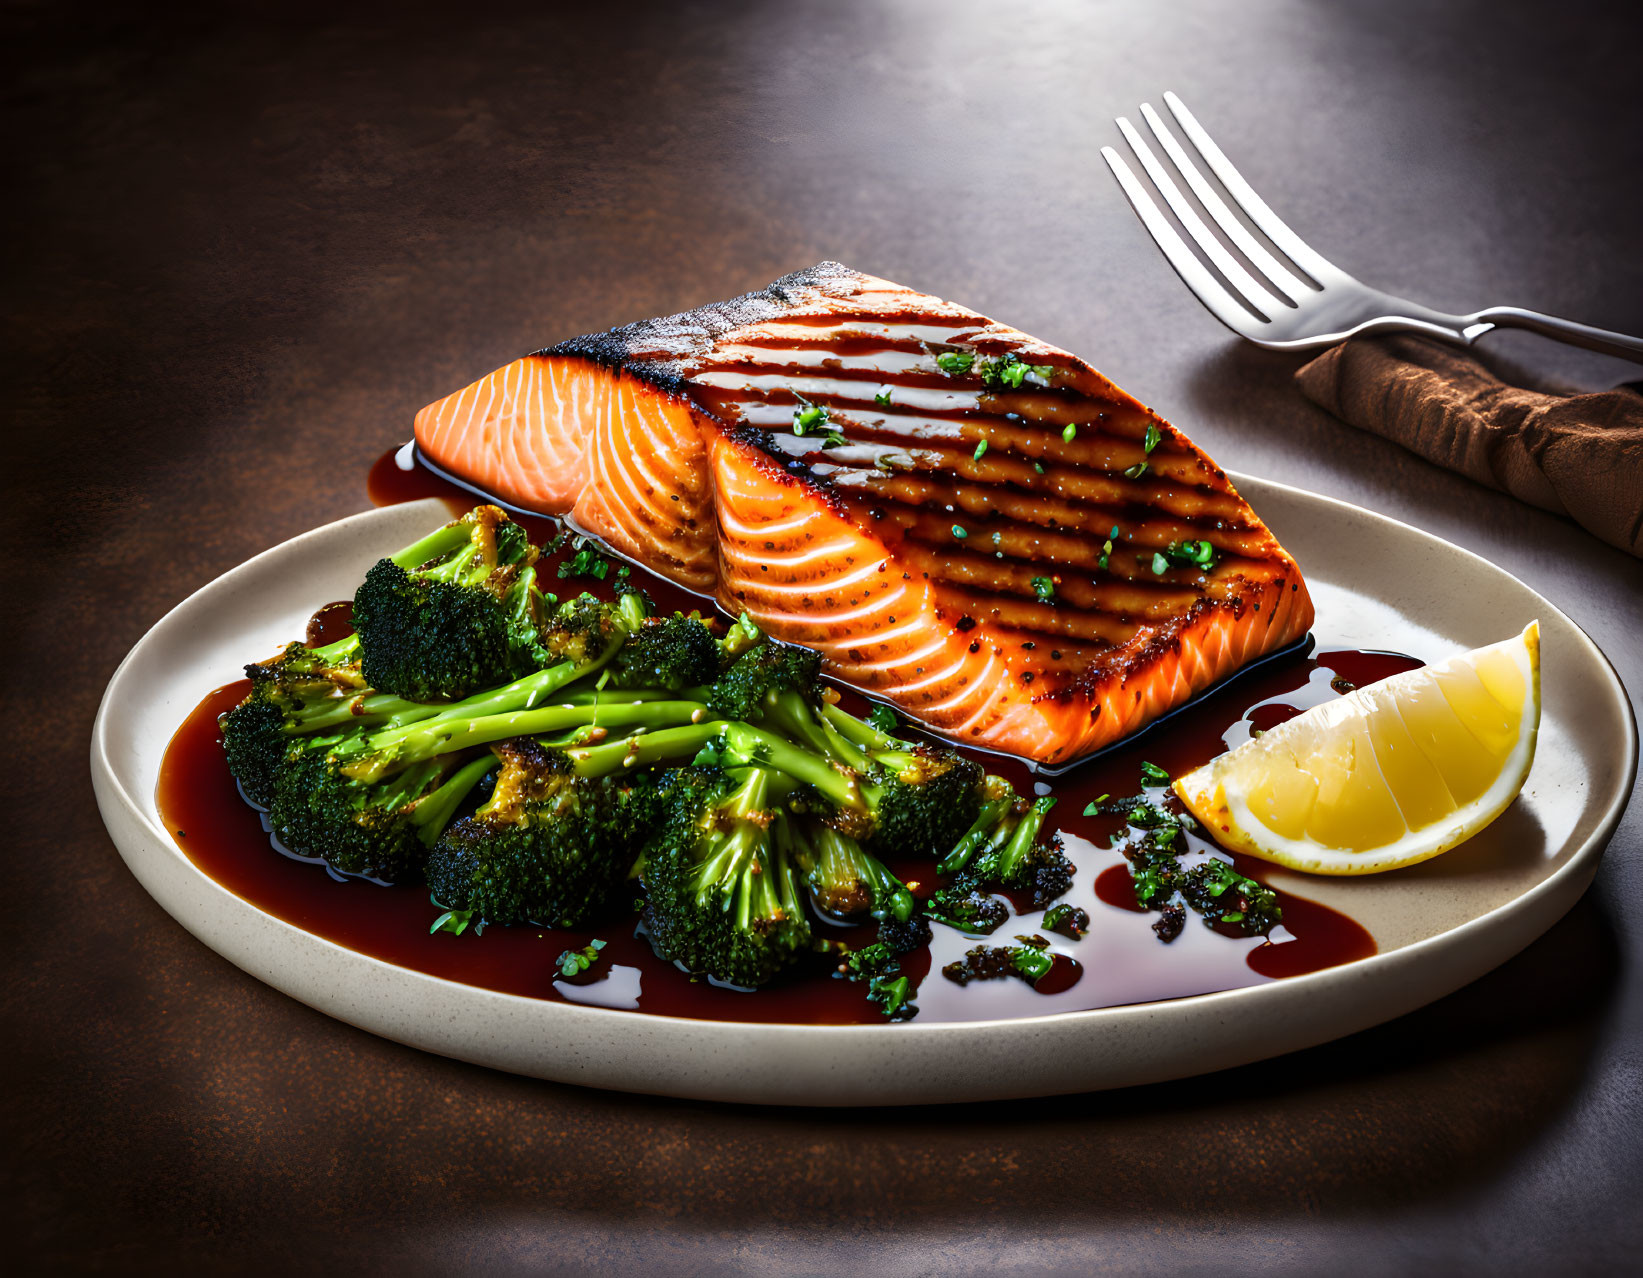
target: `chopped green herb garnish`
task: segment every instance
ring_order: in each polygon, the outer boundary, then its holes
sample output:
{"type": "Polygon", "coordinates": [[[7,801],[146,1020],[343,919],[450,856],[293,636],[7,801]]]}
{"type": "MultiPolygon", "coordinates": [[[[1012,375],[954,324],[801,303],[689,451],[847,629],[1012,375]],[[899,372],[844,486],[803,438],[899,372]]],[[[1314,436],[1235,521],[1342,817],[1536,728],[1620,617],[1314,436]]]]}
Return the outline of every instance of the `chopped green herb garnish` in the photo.
{"type": "Polygon", "coordinates": [[[821,445],[822,449],[830,449],[843,446],[848,442],[845,436],[836,429],[830,429],[821,445]]]}
{"type": "Polygon", "coordinates": [[[867,722],[878,731],[887,735],[893,734],[898,727],[898,721],[896,713],[888,706],[881,704],[873,704],[866,717],[867,722]]]}
{"type": "Polygon", "coordinates": [[[1155,423],[1148,422],[1143,443],[1145,453],[1149,454],[1156,448],[1162,437],[1161,432],[1155,423]]]}
{"type": "Polygon", "coordinates": [[[891,404],[891,391],[889,387],[884,387],[875,394],[874,399],[876,404],[882,407],[889,407],[891,404]]]}
{"type": "Polygon", "coordinates": [[[1035,982],[1048,973],[1054,964],[1054,957],[1041,948],[1029,946],[1023,946],[1014,949],[1014,964],[1023,977],[1030,982],[1035,982]]]}
{"type": "Polygon", "coordinates": [[[1169,562],[1162,552],[1155,552],[1151,562],[1152,571],[1157,575],[1161,575],[1166,572],[1169,566],[1169,562]]]}
{"type": "Polygon", "coordinates": [[[973,454],[973,460],[979,462],[988,449],[988,440],[984,437],[977,444],[973,454]]]}
{"type": "Polygon", "coordinates": [[[829,417],[827,409],[809,402],[801,396],[793,414],[793,434],[802,437],[828,424],[829,417]]]}
{"type": "Polygon", "coordinates": [[[1195,566],[1206,571],[1211,570],[1217,561],[1218,551],[1208,539],[1173,542],[1161,553],[1169,562],[1181,566],[1195,566]]]}
{"type": "Polygon", "coordinates": [[[1157,795],[1155,790],[1168,782],[1168,772],[1154,764],[1143,762],[1141,770],[1144,793],[1108,803],[1106,794],[1086,807],[1085,816],[1121,815],[1130,828],[1112,842],[1128,861],[1136,903],[1145,909],[1159,911],[1162,916],[1152,928],[1166,944],[1180,936],[1187,908],[1199,914],[1206,925],[1233,924],[1248,937],[1268,933],[1282,919],[1282,909],[1273,890],[1238,873],[1228,861],[1214,854],[1190,866],[1182,866],[1181,858],[1190,851],[1184,833],[1197,827],[1191,817],[1165,806],[1167,796],[1157,795]]]}
{"type": "Polygon", "coordinates": [[[991,387],[1004,386],[1014,389],[1019,389],[1029,374],[1048,381],[1054,370],[1052,365],[1034,365],[1023,362],[1015,353],[1008,353],[1002,357],[984,361],[980,370],[984,383],[991,387]]]}
{"type": "Polygon", "coordinates": [[[475,920],[475,910],[447,910],[436,918],[429,930],[430,935],[442,931],[461,936],[472,922],[475,936],[481,935],[485,926],[483,918],[475,920]]]}
{"type": "Polygon", "coordinates": [[[1035,472],[1041,475],[1045,473],[1043,465],[1036,461],[1032,463],[1035,472]]]}
{"type": "Polygon", "coordinates": [[[1055,588],[1053,580],[1046,576],[1032,578],[1031,584],[1038,599],[1042,601],[1049,601],[1055,597],[1055,588]]]}
{"type": "Polygon", "coordinates": [[[1064,428],[1062,434],[1064,441],[1070,443],[1075,439],[1077,428],[1076,423],[1069,423],[1064,428]]]}
{"type": "Polygon", "coordinates": [[[962,539],[968,538],[968,534],[966,529],[959,525],[956,524],[951,527],[952,534],[957,538],[962,539]]]}
{"type": "Polygon", "coordinates": [[[1126,478],[1133,479],[1138,479],[1148,471],[1148,463],[1143,461],[1125,469],[1123,473],[1126,478]]]}
{"type": "Polygon", "coordinates": [[[938,355],[936,359],[937,366],[944,372],[951,374],[961,374],[968,373],[974,364],[975,356],[973,352],[961,351],[949,351],[938,355]]]}
{"type": "Polygon", "coordinates": [[[556,575],[561,579],[583,576],[604,580],[609,573],[611,565],[585,537],[577,536],[570,541],[577,551],[569,560],[560,564],[556,575]]]}
{"type": "Polygon", "coordinates": [[[586,946],[576,951],[568,950],[561,953],[556,961],[560,974],[567,978],[573,978],[589,970],[600,959],[600,953],[607,943],[602,940],[594,939],[586,946]]]}

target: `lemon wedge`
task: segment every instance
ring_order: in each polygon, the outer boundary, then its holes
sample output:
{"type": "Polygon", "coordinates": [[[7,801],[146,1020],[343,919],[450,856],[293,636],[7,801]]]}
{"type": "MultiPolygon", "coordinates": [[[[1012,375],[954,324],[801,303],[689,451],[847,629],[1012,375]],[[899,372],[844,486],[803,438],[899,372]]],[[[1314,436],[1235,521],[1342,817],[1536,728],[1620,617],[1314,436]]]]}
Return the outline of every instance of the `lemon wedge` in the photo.
{"type": "Polygon", "coordinates": [[[1462,843],[1496,819],[1520,793],[1533,761],[1540,714],[1540,641],[1537,621],[1510,639],[1368,685],[1293,718],[1177,779],[1172,787],[1194,816],[1226,847],[1297,870],[1326,875],[1374,874],[1427,860],[1462,843]]]}

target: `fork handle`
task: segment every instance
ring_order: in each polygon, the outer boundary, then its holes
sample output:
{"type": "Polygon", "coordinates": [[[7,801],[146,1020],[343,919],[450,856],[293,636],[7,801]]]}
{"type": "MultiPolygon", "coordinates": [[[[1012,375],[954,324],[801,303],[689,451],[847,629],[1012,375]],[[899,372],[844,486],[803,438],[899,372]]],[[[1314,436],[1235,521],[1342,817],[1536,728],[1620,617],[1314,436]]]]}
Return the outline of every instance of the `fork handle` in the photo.
{"type": "Polygon", "coordinates": [[[1516,307],[1496,307],[1483,310],[1467,318],[1469,323],[1487,323],[1499,327],[1526,329],[1556,340],[1638,362],[1643,363],[1643,339],[1516,307]]]}

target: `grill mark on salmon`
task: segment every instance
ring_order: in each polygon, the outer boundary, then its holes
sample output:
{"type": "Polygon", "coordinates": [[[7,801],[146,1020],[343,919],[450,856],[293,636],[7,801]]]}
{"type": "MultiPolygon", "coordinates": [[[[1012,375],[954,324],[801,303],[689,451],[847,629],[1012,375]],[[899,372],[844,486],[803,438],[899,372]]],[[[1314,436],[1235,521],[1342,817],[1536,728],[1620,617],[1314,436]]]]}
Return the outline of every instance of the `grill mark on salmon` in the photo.
{"type": "Polygon", "coordinates": [[[963,308],[827,262],[740,298],[567,341],[517,361],[421,411],[415,424],[419,448],[440,467],[515,506],[561,517],[619,553],[758,622],[776,637],[818,648],[830,672],[958,741],[1060,766],[1120,739],[1256,659],[1304,636],[1313,606],[1297,567],[1215,464],[1179,432],[1076,357],[963,308]],[[1210,541],[1217,556],[1211,569],[1154,558],[1181,541],[1210,541]],[[989,363],[1010,357],[1038,369],[1001,378],[989,363]],[[801,434],[797,415],[809,406],[827,413],[801,434]]]}

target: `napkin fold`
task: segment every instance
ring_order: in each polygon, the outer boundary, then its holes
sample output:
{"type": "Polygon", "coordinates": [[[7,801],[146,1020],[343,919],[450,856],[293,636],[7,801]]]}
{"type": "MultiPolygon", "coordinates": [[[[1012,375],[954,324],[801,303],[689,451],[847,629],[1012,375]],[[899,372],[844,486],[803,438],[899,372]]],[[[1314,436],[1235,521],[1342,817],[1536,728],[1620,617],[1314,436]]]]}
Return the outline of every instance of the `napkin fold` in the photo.
{"type": "Polygon", "coordinates": [[[1429,460],[1541,508],[1570,517],[1607,543],[1643,558],[1643,394],[1628,386],[1595,393],[1556,394],[1522,388],[1502,381],[1469,352],[1415,335],[1357,337],[1329,350],[1297,371],[1296,380],[1307,397],[1347,423],[1385,437],[1429,460]]]}

